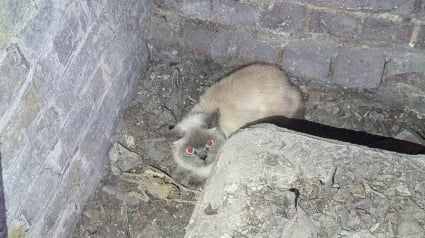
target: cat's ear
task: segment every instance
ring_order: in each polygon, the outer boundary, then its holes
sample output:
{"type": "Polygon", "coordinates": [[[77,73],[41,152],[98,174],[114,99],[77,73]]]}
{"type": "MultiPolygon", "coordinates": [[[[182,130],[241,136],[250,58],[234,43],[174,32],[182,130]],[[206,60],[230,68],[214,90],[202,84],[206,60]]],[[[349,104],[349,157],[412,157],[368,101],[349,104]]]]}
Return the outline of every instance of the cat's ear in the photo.
{"type": "Polygon", "coordinates": [[[170,126],[169,128],[169,132],[165,135],[166,139],[170,142],[174,142],[184,137],[184,131],[182,130],[178,127],[174,126],[170,126]]]}
{"type": "Polygon", "coordinates": [[[219,112],[218,109],[215,112],[206,114],[204,119],[206,126],[207,124],[207,128],[213,128],[218,127],[219,112]]]}

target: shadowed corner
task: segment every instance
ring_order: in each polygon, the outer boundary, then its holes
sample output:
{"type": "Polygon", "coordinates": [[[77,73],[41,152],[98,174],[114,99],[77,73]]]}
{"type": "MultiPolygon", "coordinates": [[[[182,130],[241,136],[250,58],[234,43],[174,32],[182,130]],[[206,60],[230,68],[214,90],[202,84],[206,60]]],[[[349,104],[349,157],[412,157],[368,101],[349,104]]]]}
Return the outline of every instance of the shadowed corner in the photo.
{"type": "MultiPolygon", "coordinates": [[[[2,167],[1,148],[0,150],[0,238],[5,238],[8,236],[7,233],[7,226],[6,211],[5,202],[4,191],[3,182],[2,167]]],[[[0,144],[0,149],[1,147],[1,142],[0,144]]]]}

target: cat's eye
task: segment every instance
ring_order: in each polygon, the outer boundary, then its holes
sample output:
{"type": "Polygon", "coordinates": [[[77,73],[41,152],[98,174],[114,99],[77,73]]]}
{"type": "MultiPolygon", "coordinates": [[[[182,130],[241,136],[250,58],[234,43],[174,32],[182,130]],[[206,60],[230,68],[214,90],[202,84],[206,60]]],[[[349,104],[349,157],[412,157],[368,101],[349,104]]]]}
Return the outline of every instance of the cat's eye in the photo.
{"type": "Polygon", "coordinates": [[[186,149],[186,153],[190,155],[194,153],[194,151],[193,147],[187,147],[186,149]]]}
{"type": "Polygon", "coordinates": [[[206,145],[207,147],[211,147],[214,146],[214,141],[212,140],[208,140],[206,145]]]}

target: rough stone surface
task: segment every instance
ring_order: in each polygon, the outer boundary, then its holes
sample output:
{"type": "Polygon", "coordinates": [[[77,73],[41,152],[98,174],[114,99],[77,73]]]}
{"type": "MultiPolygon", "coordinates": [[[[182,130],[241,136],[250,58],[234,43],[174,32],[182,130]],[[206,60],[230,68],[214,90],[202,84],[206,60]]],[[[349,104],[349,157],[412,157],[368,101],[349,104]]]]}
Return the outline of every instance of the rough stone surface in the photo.
{"type": "Polygon", "coordinates": [[[344,14],[336,14],[324,12],[316,11],[312,13],[310,25],[310,31],[317,33],[324,33],[335,36],[340,37],[348,37],[357,38],[361,31],[362,27],[361,20],[360,18],[344,14]]]}
{"type": "Polygon", "coordinates": [[[208,17],[212,14],[211,9],[212,9],[211,5],[211,1],[186,0],[156,0],[153,2],[157,5],[156,6],[162,9],[173,10],[175,10],[185,14],[189,16],[192,16],[202,18],[208,17]]]}
{"type": "Polygon", "coordinates": [[[388,12],[395,13],[403,15],[407,15],[413,12],[415,4],[415,0],[389,0],[385,1],[375,0],[366,0],[348,1],[330,0],[332,1],[322,0],[307,0],[306,2],[319,6],[326,7],[342,9],[356,11],[362,11],[379,13],[383,13],[388,12]]]}
{"type": "Polygon", "coordinates": [[[425,89],[425,69],[422,67],[425,63],[425,58],[424,54],[418,53],[394,52],[388,56],[388,62],[385,68],[384,81],[387,82],[401,83],[407,85],[411,85],[419,88],[423,90],[425,89]]]}
{"type": "Polygon", "coordinates": [[[188,52],[196,59],[205,59],[210,58],[217,59],[229,57],[232,55],[231,43],[234,36],[230,30],[221,28],[215,24],[207,23],[198,24],[190,24],[188,27],[184,28],[185,47],[188,52]]]}
{"type": "Polygon", "coordinates": [[[281,59],[282,51],[281,47],[275,45],[271,45],[249,37],[244,37],[238,40],[238,45],[239,43],[238,55],[243,63],[263,62],[275,64],[279,64],[281,59]]]}
{"type": "Polygon", "coordinates": [[[54,38],[53,42],[55,50],[58,55],[59,61],[64,65],[66,65],[71,55],[76,49],[85,35],[88,27],[88,18],[86,14],[83,10],[81,5],[77,2],[68,7],[63,20],[64,22],[61,27],[60,31],[54,38]]]}
{"type": "Polygon", "coordinates": [[[267,28],[278,31],[286,32],[291,34],[297,32],[301,31],[305,20],[307,9],[303,6],[287,3],[276,3],[270,11],[263,12],[260,21],[260,25],[267,28]]]}
{"type": "Polygon", "coordinates": [[[35,2],[28,3],[28,2],[21,0],[17,1],[13,1],[13,5],[8,1],[3,1],[0,3],[1,13],[0,36],[0,49],[7,47],[7,43],[12,39],[14,35],[20,32],[25,26],[37,13],[37,9],[38,7],[35,2]]]}
{"type": "Polygon", "coordinates": [[[5,49],[0,55],[0,119],[1,149],[8,222],[11,234],[16,234],[23,230],[28,237],[68,237],[76,222],[88,197],[101,177],[111,136],[121,117],[122,111],[134,90],[135,83],[140,79],[147,64],[148,49],[142,37],[145,18],[149,16],[149,5],[138,1],[55,1],[42,0],[33,2],[17,1],[8,1],[0,4],[0,12],[12,14],[9,22],[0,22],[0,49],[5,49]],[[7,36],[4,36],[4,27],[8,29],[7,36]]]}
{"type": "Polygon", "coordinates": [[[379,86],[382,78],[385,62],[385,57],[382,51],[377,49],[370,49],[348,48],[340,51],[336,59],[333,81],[338,84],[345,87],[372,88],[379,86]]]}
{"type": "Polygon", "coordinates": [[[404,73],[419,72],[425,72],[424,68],[422,67],[425,63],[425,57],[423,53],[419,52],[408,52],[396,51],[392,51],[388,56],[388,64],[386,67],[386,75],[392,75],[404,73]]]}
{"type": "Polygon", "coordinates": [[[0,72],[3,72],[0,76],[0,102],[1,100],[0,109],[0,118],[6,111],[8,107],[9,109],[14,98],[18,96],[19,89],[23,84],[29,71],[30,66],[25,57],[22,53],[19,47],[12,45],[6,50],[7,54],[1,63],[0,68],[0,72]],[[16,80],[12,81],[11,78],[16,80]]]}
{"type": "Polygon", "coordinates": [[[283,60],[282,64],[284,69],[291,75],[309,78],[328,78],[329,74],[331,61],[336,51],[336,45],[332,42],[319,43],[307,42],[290,41],[286,47],[284,53],[283,60]]]}
{"type": "Polygon", "coordinates": [[[217,22],[231,24],[238,24],[245,27],[255,26],[257,19],[259,15],[258,11],[255,5],[248,4],[237,2],[230,0],[216,0],[212,1],[212,5],[214,17],[217,22]]]}
{"type": "Polygon", "coordinates": [[[233,24],[244,26],[254,26],[259,15],[258,9],[255,5],[247,3],[237,2],[230,0],[216,0],[206,1],[182,0],[176,1],[160,0],[156,0],[155,3],[159,8],[163,9],[176,11],[192,17],[206,20],[207,19],[214,19],[214,21],[226,24],[235,25],[233,24]]]}
{"type": "MultiPolygon", "coordinates": [[[[26,51],[30,58],[35,58],[44,50],[47,48],[43,43],[50,38],[54,29],[54,24],[59,24],[59,19],[52,16],[57,15],[62,15],[65,7],[61,4],[46,4],[48,3],[39,5],[39,12],[44,14],[38,14],[30,21],[27,24],[20,34],[20,38],[22,39],[22,46],[26,48],[26,51]],[[33,39],[41,39],[35,42],[33,39]]],[[[63,0],[63,4],[67,3],[63,0]]]]}
{"type": "Polygon", "coordinates": [[[415,8],[414,14],[416,18],[417,17],[422,20],[424,20],[425,18],[425,2],[423,1],[417,1],[417,5],[416,3],[415,8]]]}
{"type": "Polygon", "coordinates": [[[413,24],[405,22],[400,23],[391,21],[384,20],[370,19],[365,19],[363,27],[362,38],[367,40],[371,40],[382,41],[390,43],[408,43],[410,40],[413,28],[413,24]]]}
{"type": "Polygon", "coordinates": [[[416,41],[416,46],[423,49],[425,48],[425,27],[422,26],[418,34],[417,43],[416,41]]]}
{"type": "Polygon", "coordinates": [[[407,235],[414,237],[421,237],[425,235],[422,225],[425,219],[423,210],[424,186],[418,186],[425,178],[421,171],[425,168],[424,155],[411,156],[384,151],[303,135],[269,125],[259,125],[252,129],[244,130],[231,137],[223,147],[216,165],[193,212],[185,237],[301,237],[292,235],[316,231],[317,237],[355,237],[359,236],[382,237],[395,237],[407,235]],[[308,218],[314,223],[293,219],[293,204],[287,202],[287,192],[291,187],[299,190],[298,210],[306,211],[302,219],[308,218]]]}
{"type": "Polygon", "coordinates": [[[420,88],[421,90],[425,90],[425,73],[423,72],[408,72],[406,73],[402,73],[390,75],[385,76],[385,83],[394,83],[398,84],[411,85],[420,88]]]}

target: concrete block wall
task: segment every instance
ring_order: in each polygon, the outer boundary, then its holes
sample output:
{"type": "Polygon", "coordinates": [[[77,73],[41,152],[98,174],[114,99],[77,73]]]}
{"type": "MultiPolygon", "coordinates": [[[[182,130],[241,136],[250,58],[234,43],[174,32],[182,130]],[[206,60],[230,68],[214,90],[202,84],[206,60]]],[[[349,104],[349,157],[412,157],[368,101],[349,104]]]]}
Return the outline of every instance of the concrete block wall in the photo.
{"type": "Polygon", "coordinates": [[[57,1],[49,0],[21,1],[7,0],[0,3],[0,130],[1,150],[8,223],[10,237],[68,237],[78,219],[85,202],[101,177],[110,144],[109,140],[122,115],[123,110],[147,67],[148,51],[143,36],[143,27],[150,14],[150,7],[145,1],[133,0],[99,0],[57,1]]]}
{"type": "Polygon", "coordinates": [[[330,1],[314,0],[276,0],[244,1],[220,0],[204,1],[182,0],[178,1],[156,0],[157,10],[146,27],[146,38],[154,53],[171,55],[186,55],[201,60],[211,60],[225,65],[241,64],[259,61],[280,65],[292,76],[306,81],[312,85],[326,85],[354,90],[370,90],[385,103],[402,103],[404,107],[421,117],[425,116],[425,19],[425,1],[405,0],[380,1],[376,0],[334,0],[330,1]]]}

